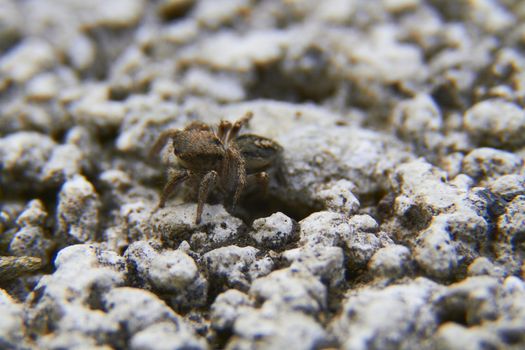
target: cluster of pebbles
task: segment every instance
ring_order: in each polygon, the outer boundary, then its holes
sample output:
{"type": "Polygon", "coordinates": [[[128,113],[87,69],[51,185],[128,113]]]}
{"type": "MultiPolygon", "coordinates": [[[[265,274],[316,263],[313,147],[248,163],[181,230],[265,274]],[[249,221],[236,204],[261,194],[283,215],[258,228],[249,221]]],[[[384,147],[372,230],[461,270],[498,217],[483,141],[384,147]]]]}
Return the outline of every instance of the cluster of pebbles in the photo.
{"type": "Polygon", "coordinates": [[[0,349],[324,349],[524,349],[525,340],[525,2],[518,0],[211,0],[0,0],[0,349]],[[159,133],[197,120],[215,125],[222,119],[235,120],[250,110],[255,115],[245,130],[276,140],[283,148],[283,183],[271,175],[268,193],[247,194],[235,211],[227,211],[220,202],[205,205],[201,224],[194,224],[196,204],[175,195],[162,210],[156,207],[168,168],[177,162],[168,146],[157,160],[147,155],[159,133]]]}

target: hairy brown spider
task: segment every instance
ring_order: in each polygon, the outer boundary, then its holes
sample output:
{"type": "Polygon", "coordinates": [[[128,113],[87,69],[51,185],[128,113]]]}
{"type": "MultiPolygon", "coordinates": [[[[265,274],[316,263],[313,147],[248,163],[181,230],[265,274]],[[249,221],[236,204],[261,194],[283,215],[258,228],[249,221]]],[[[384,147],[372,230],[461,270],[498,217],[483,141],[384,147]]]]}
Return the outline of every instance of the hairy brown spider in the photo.
{"type": "Polygon", "coordinates": [[[211,191],[216,188],[231,204],[232,209],[238,201],[246,185],[248,177],[254,177],[262,187],[265,193],[268,185],[268,176],[265,170],[275,164],[280,162],[282,147],[273,140],[252,134],[239,135],[240,130],[252,117],[252,113],[248,112],[240,119],[233,123],[222,119],[216,131],[208,125],[200,122],[194,122],[181,130],[173,129],[163,132],[156,141],[151,151],[151,155],[159,153],[168,140],[172,140],[174,152],[178,160],[180,167],[171,174],[160,196],[158,207],[164,207],[166,200],[178,185],[188,180],[193,184],[197,197],[197,207],[195,223],[200,223],[204,205],[211,191]]]}

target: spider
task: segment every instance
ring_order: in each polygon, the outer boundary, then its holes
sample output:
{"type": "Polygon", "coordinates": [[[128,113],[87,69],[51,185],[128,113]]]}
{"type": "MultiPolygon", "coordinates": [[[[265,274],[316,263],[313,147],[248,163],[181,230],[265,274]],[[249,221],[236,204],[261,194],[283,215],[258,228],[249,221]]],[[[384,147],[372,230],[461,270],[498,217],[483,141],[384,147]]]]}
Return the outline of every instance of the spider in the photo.
{"type": "Polygon", "coordinates": [[[188,180],[194,185],[197,200],[195,224],[200,223],[204,206],[211,191],[216,188],[231,205],[232,210],[246,187],[248,178],[254,178],[263,188],[264,194],[268,185],[268,175],[265,170],[274,165],[280,163],[282,148],[279,144],[272,140],[255,134],[247,134],[239,135],[240,130],[252,118],[253,114],[249,112],[233,123],[223,120],[219,124],[216,130],[203,122],[193,122],[181,130],[171,129],[161,133],[151,150],[151,155],[158,154],[168,140],[172,141],[174,153],[178,160],[179,168],[173,171],[161,193],[158,205],[159,209],[164,207],[167,199],[174,191],[178,185],[188,180]]]}

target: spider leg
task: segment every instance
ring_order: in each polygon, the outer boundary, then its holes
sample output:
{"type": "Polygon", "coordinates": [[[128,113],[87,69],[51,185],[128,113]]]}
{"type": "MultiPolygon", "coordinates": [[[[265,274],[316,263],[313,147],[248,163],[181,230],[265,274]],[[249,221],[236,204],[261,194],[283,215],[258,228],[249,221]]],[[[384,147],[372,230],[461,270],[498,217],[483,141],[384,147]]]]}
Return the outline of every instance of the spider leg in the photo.
{"type": "Polygon", "coordinates": [[[216,171],[212,170],[205,175],[202,179],[199,186],[198,199],[197,210],[196,214],[195,225],[200,223],[204,205],[208,197],[210,190],[216,185],[218,174],[216,171]]]}
{"type": "Polygon", "coordinates": [[[163,208],[168,197],[175,189],[178,185],[188,179],[190,175],[187,170],[178,170],[171,174],[170,173],[170,178],[164,187],[160,196],[158,207],[163,208]]]}
{"type": "Polygon", "coordinates": [[[180,130],[174,129],[173,129],[162,132],[158,138],[155,142],[149,153],[149,156],[152,157],[158,154],[162,149],[165,145],[168,140],[169,139],[174,138],[179,132],[180,134],[180,130]]]}
{"type": "Polygon", "coordinates": [[[227,139],[227,143],[236,138],[240,130],[244,125],[248,123],[253,116],[253,112],[249,111],[245,114],[245,115],[234,123],[228,135],[227,139]]]}
{"type": "Polygon", "coordinates": [[[232,202],[232,209],[234,209],[236,204],[239,200],[242,193],[243,192],[246,185],[246,173],[244,161],[240,156],[240,154],[239,153],[238,163],[236,164],[236,168],[233,173],[235,173],[237,182],[236,183],[235,190],[232,202]]]}
{"type": "Polygon", "coordinates": [[[220,141],[224,143],[227,135],[231,128],[232,128],[232,124],[229,121],[223,120],[222,119],[218,127],[217,137],[221,140],[220,141]]]}

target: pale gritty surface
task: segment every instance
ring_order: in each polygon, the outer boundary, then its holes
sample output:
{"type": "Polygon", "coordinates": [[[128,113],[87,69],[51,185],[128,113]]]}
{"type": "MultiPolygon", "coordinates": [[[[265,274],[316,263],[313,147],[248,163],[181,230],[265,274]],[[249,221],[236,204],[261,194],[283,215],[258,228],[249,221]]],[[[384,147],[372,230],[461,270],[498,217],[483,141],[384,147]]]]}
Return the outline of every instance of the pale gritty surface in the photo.
{"type": "Polygon", "coordinates": [[[525,2],[516,0],[263,0],[115,0],[111,1],[51,0],[28,1],[0,0],[0,348],[5,349],[391,349],[524,349],[525,340],[525,2]],[[233,122],[251,111],[254,116],[241,132],[268,137],[283,146],[282,170],[270,169],[267,193],[250,181],[237,206],[223,205],[220,192],[213,190],[199,225],[195,225],[196,201],[189,184],[178,189],[163,208],[156,207],[169,170],[178,167],[170,142],[155,159],[148,153],[162,131],[183,128],[195,120],[215,127],[222,118],[233,122]]]}

